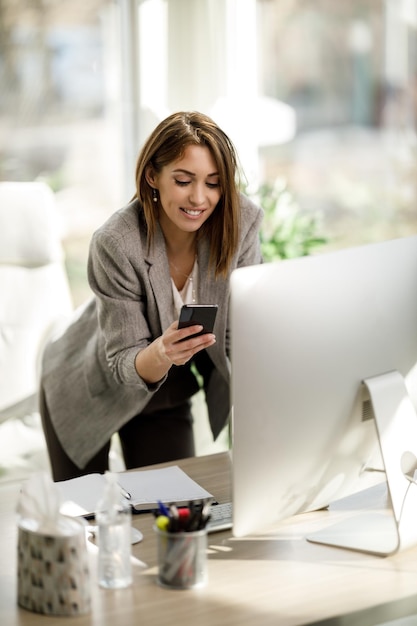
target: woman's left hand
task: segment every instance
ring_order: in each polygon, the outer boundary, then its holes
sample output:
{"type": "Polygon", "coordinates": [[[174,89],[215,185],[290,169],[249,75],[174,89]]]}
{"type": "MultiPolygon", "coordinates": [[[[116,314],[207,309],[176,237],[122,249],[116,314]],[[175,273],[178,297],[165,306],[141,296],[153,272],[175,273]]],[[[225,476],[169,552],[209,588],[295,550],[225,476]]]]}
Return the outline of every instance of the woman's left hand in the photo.
{"type": "Polygon", "coordinates": [[[160,337],[156,339],[148,346],[137,354],[135,364],[139,376],[148,383],[155,383],[162,379],[167,373],[172,365],[183,365],[189,361],[196,353],[213,345],[216,340],[215,335],[211,333],[200,335],[195,337],[191,337],[202,330],[202,325],[196,325],[178,329],[178,322],[173,322],[160,337]]]}

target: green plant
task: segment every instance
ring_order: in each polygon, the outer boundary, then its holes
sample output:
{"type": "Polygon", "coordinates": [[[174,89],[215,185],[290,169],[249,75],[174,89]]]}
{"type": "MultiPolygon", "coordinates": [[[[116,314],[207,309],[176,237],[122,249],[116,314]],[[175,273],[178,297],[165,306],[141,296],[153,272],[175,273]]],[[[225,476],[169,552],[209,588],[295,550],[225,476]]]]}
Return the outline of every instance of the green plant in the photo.
{"type": "Polygon", "coordinates": [[[320,216],[316,214],[309,214],[301,212],[293,195],[288,188],[286,181],[282,179],[277,179],[274,184],[264,183],[253,193],[246,192],[263,208],[265,215],[260,235],[262,253],[266,262],[278,259],[285,259],[309,255],[312,249],[327,243],[327,238],[320,232],[320,216]]]}

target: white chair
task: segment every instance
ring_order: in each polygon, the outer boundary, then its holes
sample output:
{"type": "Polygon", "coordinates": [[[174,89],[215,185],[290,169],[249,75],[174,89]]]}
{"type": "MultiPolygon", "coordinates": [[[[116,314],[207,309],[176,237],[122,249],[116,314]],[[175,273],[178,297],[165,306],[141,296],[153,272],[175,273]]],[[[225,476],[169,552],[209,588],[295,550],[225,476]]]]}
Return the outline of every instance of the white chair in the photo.
{"type": "Polygon", "coordinates": [[[65,266],[53,192],[46,184],[38,182],[0,182],[0,423],[13,418],[17,421],[38,410],[38,388],[40,359],[46,340],[61,321],[71,314],[73,307],[65,266]]]}

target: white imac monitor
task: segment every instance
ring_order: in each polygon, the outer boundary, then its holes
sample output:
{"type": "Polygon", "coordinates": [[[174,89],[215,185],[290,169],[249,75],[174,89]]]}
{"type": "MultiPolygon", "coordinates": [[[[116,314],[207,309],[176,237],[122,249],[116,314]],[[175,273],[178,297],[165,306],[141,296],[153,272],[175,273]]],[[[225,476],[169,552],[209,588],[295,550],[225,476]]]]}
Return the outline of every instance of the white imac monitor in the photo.
{"type": "Polygon", "coordinates": [[[234,270],[231,284],[233,443],[233,533],[237,538],[261,532],[273,523],[296,514],[324,507],[337,500],[383,480],[387,481],[393,512],[381,525],[373,519],[358,521],[359,533],[347,528],[347,540],[339,528],[336,539],[317,537],[325,543],[380,554],[387,554],[417,542],[417,485],[412,482],[417,461],[417,235],[313,256],[275,262],[234,270]]]}

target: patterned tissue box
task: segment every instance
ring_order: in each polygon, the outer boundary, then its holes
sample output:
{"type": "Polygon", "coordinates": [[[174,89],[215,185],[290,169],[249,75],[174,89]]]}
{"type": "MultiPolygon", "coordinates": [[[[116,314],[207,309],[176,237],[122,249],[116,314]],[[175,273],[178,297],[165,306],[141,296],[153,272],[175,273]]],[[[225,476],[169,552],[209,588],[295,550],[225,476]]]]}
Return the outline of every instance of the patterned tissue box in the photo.
{"type": "Polygon", "coordinates": [[[19,524],[18,533],[18,605],[33,612],[54,615],[76,616],[90,612],[91,608],[90,586],[88,560],[85,531],[85,527],[79,520],[71,519],[68,523],[68,534],[62,535],[43,534],[32,529],[23,521],[19,524]]]}

